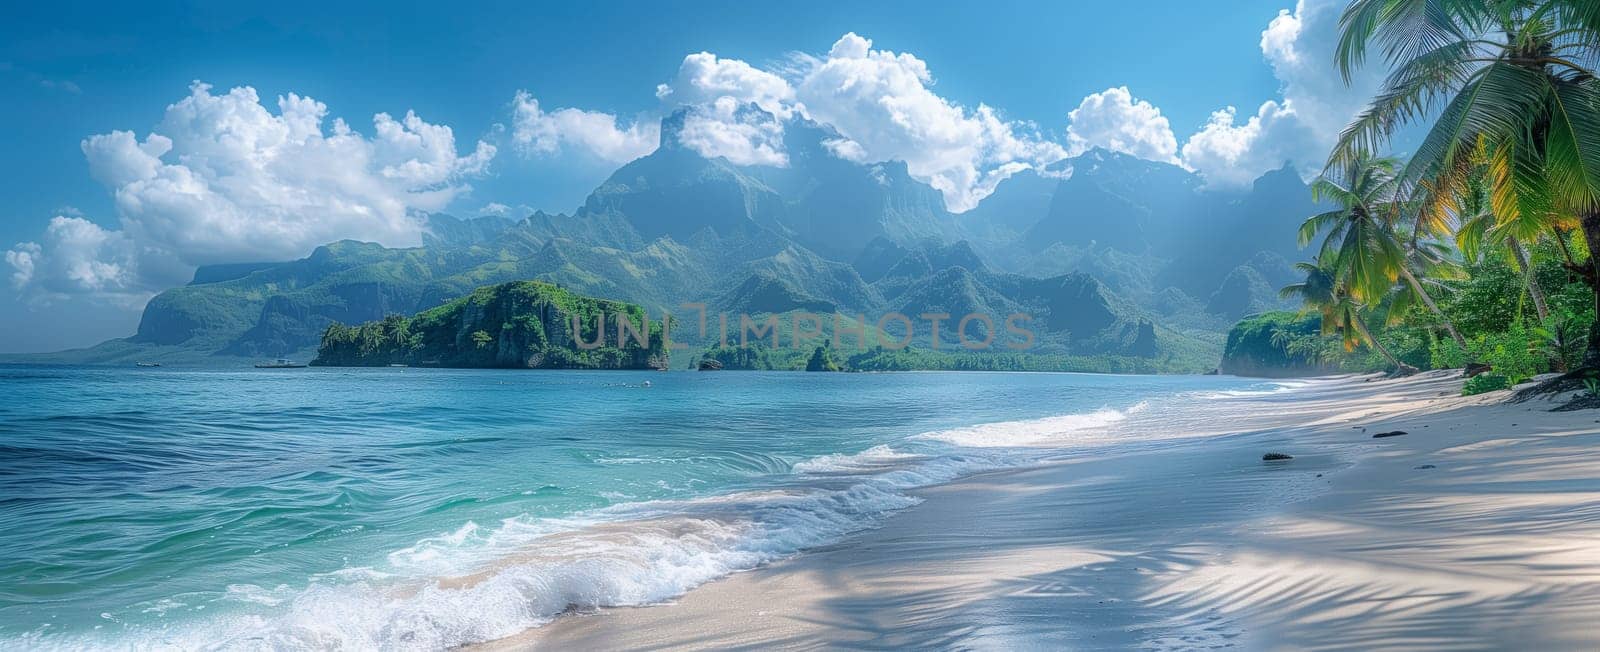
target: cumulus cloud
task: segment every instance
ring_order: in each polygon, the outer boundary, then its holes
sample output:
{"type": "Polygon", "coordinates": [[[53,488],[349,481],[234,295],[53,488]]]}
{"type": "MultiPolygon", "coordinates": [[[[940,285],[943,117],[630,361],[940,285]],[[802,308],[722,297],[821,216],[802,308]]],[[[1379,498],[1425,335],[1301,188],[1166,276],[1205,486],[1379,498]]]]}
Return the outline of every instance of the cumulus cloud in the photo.
{"type": "Polygon", "coordinates": [[[80,294],[91,294],[117,304],[134,306],[142,304],[152,293],[137,277],[138,262],[136,245],[122,231],[105,229],[90,221],[78,217],[56,216],[49,223],[43,237],[43,245],[33,242],[19,243],[6,253],[6,260],[13,270],[12,283],[18,289],[34,289],[39,297],[56,298],[80,294]]]}
{"type": "Polygon", "coordinates": [[[525,155],[555,155],[569,149],[589,154],[603,161],[616,164],[628,162],[654,151],[659,141],[659,125],[654,121],[640,120],[619,128],[617,116],[607,113],[570,108],[562,108],[548,112],[544,111],[536,98],[526,91],[518,91],[513,101],[512,143],[525,155]]]}
{"type": "Polygon", "coordinates": [[[21,289],[25,287],[32,281],[35,270],[35,261],[40,257],[41,247],[35,242],[21,242],[6,252],[5,259],[12,268],[11,282],[14,288],[21,289]]]}
{"type": "Polygon", "coordinates": [[[803,115],[803,107],[796,102],[794,89],[788,80],[775,73],[759,69],[741,60],[722,58],[707,52],[686,55],[672,81],[657,86],[656,95],[668,111],[685,110],[683,121],[669,136],[683,146],[709,158],[722,157],[736,164],[784,167],[789,163],[783,142],[785,124],[797,115],[803,115]]]}
{"type": "Polygon", "coordinates": [[[127,130],[91,136],[80,144],[94,178],[111,190],[121,227],[107,230],[87,220],[60,215],[52,220],[41,243],[21,243],[7,253],[14,284],[38,290],[43,295],[85,294],[122,301],[182,282],[197,264],[300,257],[318,245],[348,237],[402,247],[418,244],[423,227],[419,211],[438,211],[470,187],[464,179],[484,173],[496,149],[481,140],[469,154],[459,155],[450,127],[427,123],[410,111],[398,120],[385,112],[373,116],[373,136],[363,136],[339,118],[326,130],[327,106],[294,93],[278,98],[276,115],[263,106],[254,88],[239,87],[217,96],[207,84],[195,83],[188,96],[169,107],[155,131],[140,139],[127,130]]]}
{"type": "Polygon", "coordinates": [[[666,102],[687,105],[705,105],[731,101],[735,104],[753,103],[782,120],[788,120],[796,110],[794,90],[788,81],[777,74],[758,69],[741,60],[721,58],[707,51],[685,56],[675,78],[670,84],[662,84],[657,87],[657,97],[666,102]]]}
{"type": "Polygon", "coordinates": [[[1267,101],[1242,123],[1237,122],[1237,108],[1230,106],[1212,113],[1207,123],[1187,141],[1183,148],[1184,161],[1188,166],[1201,172],[1209,184],[1222,187],[1244,187],[1264,173],[1292,162],[1307,175],[1315,170],[1331,142],[1319,136],[1307,122],[1289,106],[1275,101],[1267,101]]]}
{"type": "Polygon", "coordinates": [[[822,56],[796,54],[783,70],[762,70],[742,61],[704,52],[686,56],[673,80],[657,87],[657,96],[670,108],[690,106],[678,138],[686,146],[706,156],[722,156],[739,164],[783,166],[788,162],[783,147],[783,127],[795,119],[813,119],[834,127],[841,136],[823,143],[833,155],[856,162],[905,161],[911,175],[941,191],[950,210],[965,211],[993,191],[995,184],[1021,169],[1043,166],[1066,157],[1065,147],[1044,138],[1031,124],[1005,120],[996,110],[983,104],[969,110],[933,92],[934,79],[926,63],[912,54],[873,49],[871,40],[848,32],[822,56]]]}
{"type": "Polygon", "coordinates": [[[802,58],[795,97],[809,115],[836,128],[844,139],[828,144],[833,153],[860,161],[904,160],[911,175],[941,191],[950,210],[965,211],[992,192],[996,183],[1018,170],[1032,166],[1042,167],[1067,156],[1063,147],[1042,137],[1031,125],[1004,120],[993,108],[981,104],[971,111],[940,96],[932,91],[933,77],[926,63],[912,54],[872,49],[872,41],[850,32],[839,39],[823,58],[802,58]]]}
{"type": "Polygon", "coordinates": [[[1367,70],[1347,86],[1333,68],[1340,8],[1336,0],[1300,0],[1293,11],[1283,10],[1262,30],[1258,46],[1280,83],[1281,98],[1265,100],[1252,114],[1230,106],[1214,111],[1207,121],[1179,147],[1168,119],[1151,103],[1133,97],[1126,87],[1116,87],[1086,96],[1076,109],[1070,112],[1066,143],[1073,154],[1094,145],[1155,161],[1179,164],[1200,173],[1212,187],[1237,187],[1247,185],[1264,173],[1292,162],[1306,177],[1316,172],[1341,131],[1362,108],[1380,83],[1382,70],[1367,70]]]}
{"type": "Polygon", "coordinates": [[[707,105],[691,107],[684,116],[683,123],[676,134],[680,144],[708,158],[722,157],[737,165],[760,165],[782,167],[789,163],[783,144],[784,127],[781,119],[753,104],[741,104],[735,98],[724,96],[707,105]]]}
{"type": "Polygon", "coordinates": [[[1068,112],[1067,144],[1074,154],[1092,147],[1100,147],[1150,160],[1178,164],[1176,139],[1167,118],[1162,115],[1160,110],[1148,102],[1134,98],[1127,86],[1111,88],[1086,96],[1075,110],[1068,112]]]}
{"type": "Polygon", "coordinates": [[[1268,100],[1241,122],[1234,106],[1214,112],[1208,121],[1182,148],[1183,160],[1217,186],[1244,185],[1265,172],[1291,162],[1305,175],[1315,174],[1342,129],[1357,115],[1380,83],[1382,70],[1369,68],[1347,86],[1332,65],[1337,40],[1340,5],[1333,0],[1300,0],[1293,11],[1283,10],[1264,28],[1258,45],[1281,85],[1282,100],[1268,100]]]}

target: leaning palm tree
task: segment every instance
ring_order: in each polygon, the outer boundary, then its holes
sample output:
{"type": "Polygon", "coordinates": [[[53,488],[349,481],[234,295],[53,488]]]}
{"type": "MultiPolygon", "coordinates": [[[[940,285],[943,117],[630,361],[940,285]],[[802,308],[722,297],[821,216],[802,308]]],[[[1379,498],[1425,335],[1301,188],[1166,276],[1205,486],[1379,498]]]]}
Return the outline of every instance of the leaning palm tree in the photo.
{"type": "Polygon", "coordinates": [[[1496,250],[1505,254],[1523,277],[1523,284],[1535,307],[1536,312],[1541,322],[1548,320],[1550,316],[1547,299],[1536,276],[1529,253],[1516,236],[1495,228],[1496,217],[1488,211],[1474,212],[1469,211],[1462,214],[1456,236],[1457,246],[1468,261],[1476,261],[1496,250]]]}
{"type": "Polygon", "coordinates": [[[1354,300],[1373,305],[1386,295],[1397,280],[1404,279],[1412,295],[1432,312],[1463,351],[1469,350],[1466,342],[1447,315],[1439,308],[1413,270],[1415,264],[1430,261],[1426,245],[1413,238],[1411,247],[1401,241],[1394,228],[1408,207],[1396,194],[1399,187],[1395,159],[1374,157],[1363,153],[1353,157],[1349,162],[1331,166],[1312,183],[1314,198],[1332,200],[1339,204],[1338,208],[1310,217],[1300,226],[1299,239],[1301,246],[1307,246],[1320,232],[1327,232],[1317,259],[1330,262],[1333,272],[1354,300]]]}
{"type": "Polygon", "coordinates": [[[1307,262],[1295,263],[1295,269],[1306,275],[1304,281],[1284,287],[1279,292],[1280,297],[1287,299],[1298,298],[1304,303],[1306,310],[1316,310],[1320,315],[1323,335],[1338,334],[1346,351],[1353,351],[1357,345],[1365,344],[1378,351],[1394,368],[1396,374],[1407,375],[1417,373],[1416,368],[1401,361],[1380,341],[1370,333],[1363,316],[1364,306],[1346,291],[1331,266],[1307,262]]]}
{"type": "MultiPolygon", "coordinates": [[[[1454,238],[1458,249],[1467,261],[1480,261],[1483,255],[1492,251],[1503,252],[1524,277],[1524,287],[1532,300],[1541,322],[1549,318],[1548,302],[1535,274],[1525,242],[1536,242],[1543,237],[1546,224],[1501,223],[1494,214],[1490,199],[1487,166],[1481,146],[1471,168],[1460,175],[1447,175],[1444,179],[1419,181],[1413,243],[1424,232],[1436,237],[1448,236],[1451,225],[1455,227],[1454,238]]],[[[1563,237],[1557,230],[1554,234],[1559,241],[1563,237]]]]}
{"type": "MultiPolygon", "coordinates": [[[[1343,13],[1336,59],[1347,81],[1365,61],[1370,46],[1377,45],[1393,70],[1368,108],[1344,131],[1330,158],[1330,165],[1349,165],[1367,152],[1381,150],[1400,127],[1435,115],[1439,117],[1398,178],[1403,187],[1429,180],[1446,187],[1462,183],[1472,170],[1478,151],[1486,155],[1490,201],[1497,223],[1520,237],[1546,229],[1581,227],[1591,253],[1588,263],[1572,267],[1594,290],[1596,306],[1600,307],[1600,246],[1600,85],[1592,71],[1600,45],[1600,3],[1593,0],[1355,0],[1343,13]]],[[[1600,324],[1591,327],[1583,367],[1600,370],[1600,324]]]]}

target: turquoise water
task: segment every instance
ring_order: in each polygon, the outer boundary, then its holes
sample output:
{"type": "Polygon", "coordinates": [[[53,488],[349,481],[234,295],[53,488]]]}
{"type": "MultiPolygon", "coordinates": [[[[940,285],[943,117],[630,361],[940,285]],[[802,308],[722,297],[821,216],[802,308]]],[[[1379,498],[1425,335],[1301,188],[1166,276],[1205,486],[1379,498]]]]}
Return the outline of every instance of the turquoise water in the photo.
{"type": "Polygon", "coordinates": [[[421,369],[187,371],[175,369],[100,369],[0,366],[0,647],[439,647],[501,637],[542,623],[570,606],[642,604],[666,600],[698,584],[839,539],[918,502],[908,489],[1120,442],[1103,436],[1132,414],[1156,424],[1229,393],[1271,391],[1276,384],[1232,378],[979,373],[836,374],[462,371],[421,369]]]}

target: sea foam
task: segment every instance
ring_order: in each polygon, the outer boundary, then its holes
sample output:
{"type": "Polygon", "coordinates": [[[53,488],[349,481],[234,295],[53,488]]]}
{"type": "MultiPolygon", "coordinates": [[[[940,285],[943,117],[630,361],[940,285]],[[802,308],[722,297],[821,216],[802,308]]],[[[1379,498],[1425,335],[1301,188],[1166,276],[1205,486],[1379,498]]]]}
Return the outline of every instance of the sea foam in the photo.
{"type": "Polygon", "coordinates": [[[916,438],[937,440],[961,446],[978,448],[1058,446],[1084,440],[1086,436],[1102,434],[1104,429],[1127,419],[1130,413],[1143,411],[1147,404],[1141,403],[1124,410],[1105,408],[1087,413],[1026,420],[997,422],[925,433],[916,438]]]}
{"type": "MultiPolygon", "coordinates": [[[[348,569],[315,577],[303,588],[232,585],[220,601],[245,608],[240,615],[218,615],[153,631],[123,631],[115,640],[117,646],[231,649],[438,649],[500,638],[542,625],[565,611],[661,603],[718,577],[760,566],[878,525],[884,517],[922,502],[908,490],[1019,463],[1014,456],[950,450],[944,454],[899,452],[888,446],[876,446],[858,453],[821,456],[794,464],[795,481],[787,486],[689,499],[645,501],[616,505],[568,518],[511,518],[489,528],[472,523],[389,553],[384,569],[348,569]],[[805,483],[806,476],[825,475],[825,487],[805,483]]],[[[35,639],[31,647],[98,647],[112,642],[35,639]]]]}
{"type": "Polygon", "coordinates": [[[384,568],[352,568],[313,577],[303,588],[230,585],[212,615],[159,628],[124,630],[105,640],[31,639],[28,647],[77,648],[113,646],[230,649],[438,649],[497,639],[539,626],[567,611],[661,603],[713,579],[767,564],[877,525],[887,516],[922,502],[908,490],[948,482],[974,473],[1029,464],[1041,458],[1028,451],[1090,440],[1149,406],[1141,403],[1122,410],[1107,408],[1083,413],[924,432],[894,445],[877,445],[858,452],[822,455],[794,463],[789,477],[776,487],[686,499],[629,502],[561,518],[516,517],[487,527],[471,522],[387,554],[384,568]]]}

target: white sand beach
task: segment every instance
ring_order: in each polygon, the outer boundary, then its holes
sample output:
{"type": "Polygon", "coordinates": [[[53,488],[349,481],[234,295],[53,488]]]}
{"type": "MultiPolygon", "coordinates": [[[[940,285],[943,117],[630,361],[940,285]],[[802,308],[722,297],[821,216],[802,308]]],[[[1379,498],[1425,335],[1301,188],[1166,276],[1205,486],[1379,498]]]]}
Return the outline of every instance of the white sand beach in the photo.
{"type": "Polygon", "coordinates": [[[927,500],[872,529],[830,546],[701,586],[671,604],[570,614],[540,628],[487,645],[490,649],[877,648],[1092,649],[1600,649],[1600,411],[1549,412],[1550,403],[1506,404],[1507,391],[1462,398],[1457,373],[1437,372],[1400,380],[1357,378],[1321,381],[1287,401],[1232,419],[1219,412],[1183,426],[1189,436],[1153,446],[1028,469],[985,474],[916,492],[927,500]],[[1262,462],[1267,451],[1292,454],[1287,462],[1262,462]],[[1373,439],[1373,433],[1395,430],[1406,435],[1373,439]]]}

